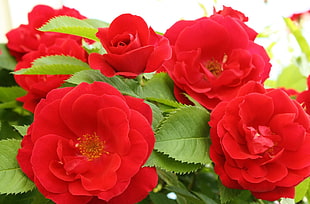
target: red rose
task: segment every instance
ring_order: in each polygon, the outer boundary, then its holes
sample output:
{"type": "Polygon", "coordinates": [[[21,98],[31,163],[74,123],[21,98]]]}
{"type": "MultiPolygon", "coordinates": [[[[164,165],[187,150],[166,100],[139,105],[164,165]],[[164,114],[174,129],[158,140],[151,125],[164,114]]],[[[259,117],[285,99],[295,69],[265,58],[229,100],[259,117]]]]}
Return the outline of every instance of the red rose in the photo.
{"type": "Polygon", "coordinates": [[[308,114],[310,114],[310,74],[307,79],[307,83],[308,89],[304,91],[297,95],[297,96],[296,100],[300,103],[302,104],[302,105],[305,109],[308,114]]]}
{"type": "Polygon", "coordinates": [[[212,110],[220,101],[232,99],[242,85],[251,80],[262,82],[268,78],[271,66],[269,62],[269,58],[264,48],[251,41],[255,38],[254,31],[245,25],[240,19],[226,15],[216,14],[210,17],[205,17],[192,21],[179,21],[172,26],[164,35],[169,39],[173,49],[173,58],[164,64],[166,70],[175,83],[175,92],[179,102],[188,103],[183,94],[185,92],[205,107],[212,110]]]}
{"type": "MultiPolygon", "coordinates": [[[[33,112],[37,104],[41,99],[45,97],[48,92],[53,89],[60,87],[64,82],[64,80],[68,79],[71,75],[14,75],[15,80],[17,84],[27,91],[27,95],[19,98],[17,100],[24,103],[23,107],[29,111],[33,112]]],[[[22,69],[31,67],[32,62],[38,58],[45,56],[54,55],[62,55],[71,56],[86,62],[87,53],[84,50],[75,40],[69,39],[60,38],[58,39],[54,39],[54,44],[50,46],[46,46],[45,44],[41,44],[38,48],[38,50],[30,52],[23,57],[17,64],[15,68],[15,71],[22,69]]]]}
{"type": "Polygon", "coordinates": [[[224,185],[230,188],[243,189],[251,191],[254,196],[261,199],[273,201],[283,197],[294,198],[294,187],[310,175],[310,121],[308,116],[297,102],[293,100],[281,89],[265,90],[262,85],[256,82],[250,82],[241,88],[238,96],[230,101],[222,101],[211,113],[211,119],[209,123],[211,127],[210,132],[211,139],[210,156],[215,165],[214,169],[217,174],[224,185]]]}
{"type": "Polygon", "coordinates": [[[36,30],[43,25],[50,19],[54,17],[64,15],[74,17],[80,19],[85,19],[86,17],[81,15],[77,10],[66,7],[62,7],[61,9],[54,9],[48,6],[44,5],[39,5],[34,7],[32,11],[28,15],[28,20],[29,24],[25,25],[21,25],[17,28],[11,30],[6,34],[8,41],[7,46],[14,57],[18,60],[20,60],[24,54],[38,49],[39,45],[43,43],[48,46],[53,44],[55,38],[69,38],[74,39],[79,42],[81,41],[81,37],[59,33],[51,32],[43,32],[36,30]]]}
{"type": "Polygon", "coordinates": [[[40,192],[46,197],[59,204],[109,203],[113,204],[126,203],[136,203],[143,199],[157,184],[157,176],[155,168],[142,167],[153,150],[155,139],[151,126],[152,118],[152,112],[149,106],[140,99],[122,95],[119,91],[110,85],[103,82],[96,82],[92,84],[82,83],[77,86],[52,90],[38,105],[34,114],[34,120],[22,142],[22,147],[18,152],[17,159],[21,168],[29,178],[33,180],[40,192]]]}
{"type": "Polygon", "coordinates": [[[110,27],[106,28],[99,28],[97,35],[101,42],[107,53],[102,55],[95,53],[90,54],[89,59],[90,66],[94,69],[98,69],[106,76],[122,75],[128,77],[134,77],[142,73],[146,73],[156,71],[166,59],[170,58],[171,54],[171,49],[167,39],[155,33],[151,27],[150,29],[141,17],[129,14],[123,14],[112,21],[110,27]]]}

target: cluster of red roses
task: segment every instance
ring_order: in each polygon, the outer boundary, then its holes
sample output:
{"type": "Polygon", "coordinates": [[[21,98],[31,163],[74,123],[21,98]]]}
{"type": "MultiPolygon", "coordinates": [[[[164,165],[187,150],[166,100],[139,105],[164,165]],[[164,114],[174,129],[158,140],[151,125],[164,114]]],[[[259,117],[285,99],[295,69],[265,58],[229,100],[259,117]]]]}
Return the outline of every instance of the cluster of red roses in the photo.
{"type": "MultiPolygon", "coordinates": [[[[132,79],[142,73],[157,72],[167,72],[173,81],[175,96],[179,102],[191,105],[190,97],[211,111],[210,134],[212,144],[210,148],[210,156],[214,163],[215,171],[224,185],[230,188],[247,189],[256,197],[267,200],[274,200],[284,197],[294,198],[294,186],[310,175],[310,118],[297,101],[293,100],[281,89],[267,90],[261,84],[268,78],[271,66],[266,51],[254,42],[257,33],[246,25],[247,18],[240,12],[227,7],[211,16],[189,21],[185,20],[176,22],[163,36],[155,33],[142,18],[129,14],[124,14],[118,17],[106,28],[99,28],[97,35],[106,52],[105,54],[93,53],[89,54],[82,48],[82,37],[36,30],[53,17],[63,15],[84,19],[77,11],[64,7],[58,10],[45,6],[37,6],[29,14],[29,25],[23,25],[7,33],[9,49],[18,61],[16,69],[29,68],[34,60],[43,56],[62,55],[74,57],[88,63],[91,68],[100,70],[103,75],[110,77],[118,75],[132,79]]],[[[15,75],[16,82],[29,93],[18,100],[24,103],[24,108],[34,113],[34,120],[22,142],[17,158],[22,169],[35,184],[43,195],[57,203],[134,203],[143,199],[157,184],[157,175],[154,168],[143,167],[154,147],[155,139],[152,127],[152,109],[141,99],[122,95],[117,89],[103,82],[96,82],[92,84],[83,83],[77,86],[57,89],[70,75],[15,75]]],[[[299,101],[309,107],[309,91],[298,96],[299,101]]]]}

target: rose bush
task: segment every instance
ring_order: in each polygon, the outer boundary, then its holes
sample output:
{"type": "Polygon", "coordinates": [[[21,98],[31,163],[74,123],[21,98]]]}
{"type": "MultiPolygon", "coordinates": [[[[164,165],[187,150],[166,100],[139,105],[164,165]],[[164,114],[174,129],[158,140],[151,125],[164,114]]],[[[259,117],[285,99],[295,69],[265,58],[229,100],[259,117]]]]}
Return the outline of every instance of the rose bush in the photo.
{"type": "Polygon", "coordinates": [[[52,7],[44,5],[36,5],[28,15],[28,24],[24,25],[24,23],[17,28],[11,30],[6,34],[8,41],[7,46],[9,49],[11,54],[18,60],[20,60],[24,54],[28,53],[28,52],[37,50],[41,44],[45,44],[48,46],[54,43],[56,38],[69,38],[75,40],[81,44],[81,37],[74,36],[60,33],[50,32],[43,32],[36,30],[46,23],[51,18],[64,15],[74,17],[80,19],[85,19],[86,17],[80,14],[77,10],[69,8],[64,6],[59,9],[53,9],[52,7]]]}
{"type": "MultiPolygon", "coordinates": [[[[34,110],[39,101],[46,96],[48,92],[52,90],[61,86],[64,82],[64,81],[70,77],[70,75],[14,75],[15,80],[18,85],[27,91],[26,95],[18,98],[17,100],[23,103],[23,107],[29,111],[34,112],[34,110]]],[[[48,46],[44,44],[40,44],[37,50],[27,53],[17,64],[14,71],[30,68],[33,62],[37,59],[41,57],[56,55],[62,55],[74,57],[83,61],[86,62],[87,58],[87,54],[83,48],[74,40],[71,39],[57,38],[53,44],[48,46]]]]}
{"type": "Polygon", "coordinates": [[[22,142],[22,148],[18,151],[17,159],[21,168],[36,185],[40,192],[46,197],[59,204],[72,203],[135,203],[143,199],[157,184],[157,175],[154,168],[142,167],[153,149],[155,138],[151,127],[152,119],[152,112],[149,106],[140,99],[122,95],[119,91],[110,85],[102,82],[96,82],[92,84],[82,83],[75,87],[56,89],[50,92],[38,105],[35,111],[34,120],[22,142]]]}
{"type": "Polygon", "coordinates": [[[175,94],[179,101],[183,103],[188,103],[187,99],[183,94],[184,92],[208,109],[213,109],[220,101],[232,99],[236,94],[239,88],[248,81],[252,80],[263,82],[268,78],[271,66],[269,62],[269,58],[264,48],[253,42],[257,33],[243,23],[247,19],[239,12],[234,10],[229,7],[224,7],[223,11],[216,13],[210,17],[204,17],[193,21],[184,20],[178,21],[170,28],[166,32],[164,36],[168,38],[173,49],[173,58],[163,65],[175,84],[175,94]]]}
{"type": "Polygon", "coordinates": [[[223,101],[212,111],[210,122],[210,135],[212,143],[210,149],[210,156],[215,165],[214,170],[219,176],[223,184],[229,188],[246,189],[252,192],[254,196],[261,199],[273,201],[283,197],[294,198],[294,187],[310,175],[310,122],[309,117],[298,103],[291,99],[282,89],[265,90],[262,85],[255,82],[249,82],[240,89],[238,96],[230,101],[223,101]]]}
{"type": "Polygon", "coordinates": [[[89,61],[91,68],[99,70],[106,76],[122,75],[128,77],[134,77],[142,73],[146,73],[153,72],[160,68],[163,62],[171,57],[171,50],[168,39],[154,32],[153,29],[148,27],[146,23],[141,17],[129,14],[123,14],[112,21],[111,25],[107,28],[99,28],[97,36],[107,53],[102,55],[98,53],[94,53],[90,54],[89,61]]]}

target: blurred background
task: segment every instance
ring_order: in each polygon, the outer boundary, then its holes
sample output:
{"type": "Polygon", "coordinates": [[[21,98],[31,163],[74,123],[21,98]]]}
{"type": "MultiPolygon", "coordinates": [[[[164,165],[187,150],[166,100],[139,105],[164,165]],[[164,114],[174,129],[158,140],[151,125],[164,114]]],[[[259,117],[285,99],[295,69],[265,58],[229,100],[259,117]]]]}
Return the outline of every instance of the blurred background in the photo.
{"type": "MultiPolygon", "coordinates": [[[[59,8],[63,5],[77,9],[83,15],[89,18],[93,18],[108,22],[111,22],[114,18],[123,13],[130,13],[141,16],[155,30],[164,33],[167,29],[177,21],[181,19],[189,20],[212,14],[214,8],[218,10],[222,9],[223,5],[231,7],[242,12],[249,17],[248,25],[260,34],[256,41],[270,51],[272,46],[272,53],[273,72],[277,72],[277,66],[282,67],[290,63],[293,55],[300,56],[300,49],[296,49],[298,46],[295,39],[290,35],[284,22],[283,17],[289,17],[295,13],[301,13],[310,11],[310,0],[86,0],[11,0],[0,0],[0,43],[8,42],[4,34],[11,29],[17,27],[21,24],[27,24],[27,15],[35,5],[40,4],[50,5],[55,8],[59,8]]],[[[310,43],[310,14],[303,19],[303,32],[310,43]]]]}

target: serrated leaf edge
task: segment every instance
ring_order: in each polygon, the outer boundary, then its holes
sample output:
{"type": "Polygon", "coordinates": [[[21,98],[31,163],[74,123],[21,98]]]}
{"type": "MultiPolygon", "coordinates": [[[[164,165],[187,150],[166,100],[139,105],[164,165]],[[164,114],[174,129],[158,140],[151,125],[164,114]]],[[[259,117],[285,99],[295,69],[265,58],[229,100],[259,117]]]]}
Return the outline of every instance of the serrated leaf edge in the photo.
{"type": "MultiPolygon", "coordinates": [[[[195,172],[196,170],[191,171],[187,171],[183,172],[176,171],[169,169],[164,168],[157,166],[155,164],[153,165],[148,165],[150,166],[147,165],[146,167],[155,167],[160,169],[163,170],[167,171],[181,175],[189,174],[195,172]]],[[[199,164],[202,166],[196,169],[198,169],[204,166],[202,165],[204,164],[199,163],[191,163],[183,161],[177,160],[169,155],[165,153],[158,150],[153,149],[155,150],[152,151],[156,151],[163,154],[168,157],[168,158],[173,160],[177,162],[179,162],[186,165],[187,164],[199,165],[199,164]]]]}

